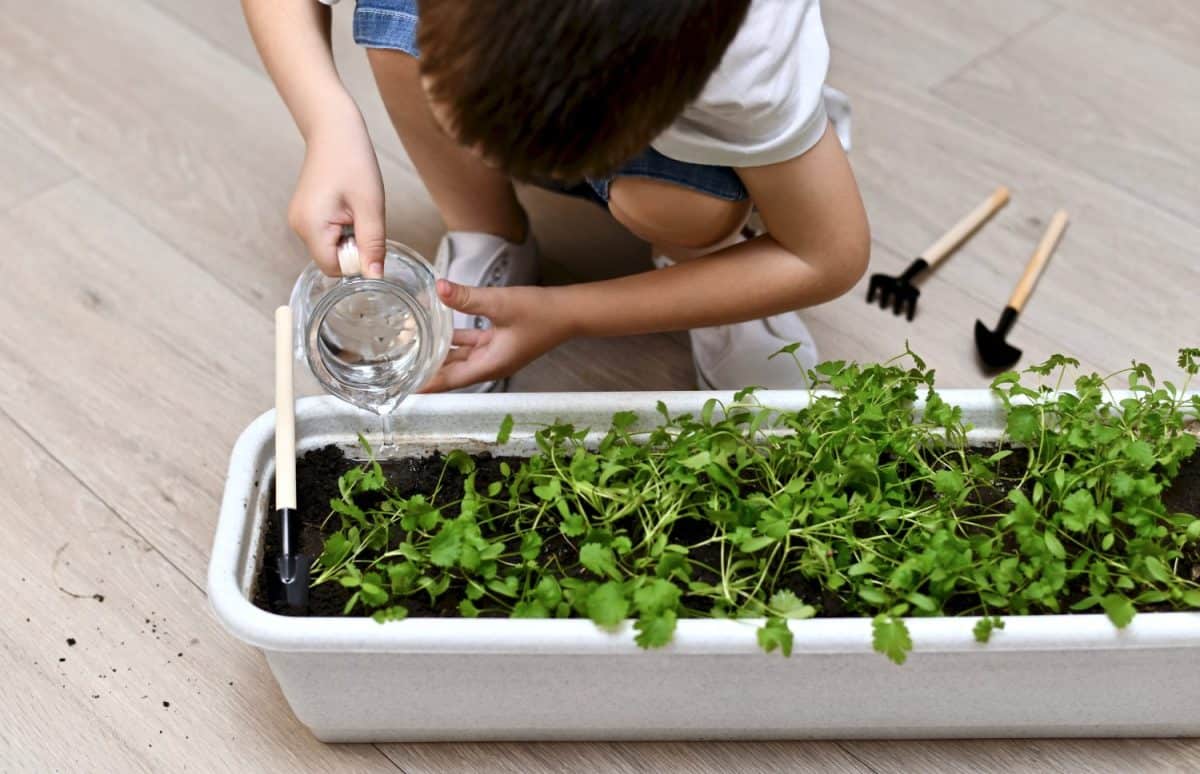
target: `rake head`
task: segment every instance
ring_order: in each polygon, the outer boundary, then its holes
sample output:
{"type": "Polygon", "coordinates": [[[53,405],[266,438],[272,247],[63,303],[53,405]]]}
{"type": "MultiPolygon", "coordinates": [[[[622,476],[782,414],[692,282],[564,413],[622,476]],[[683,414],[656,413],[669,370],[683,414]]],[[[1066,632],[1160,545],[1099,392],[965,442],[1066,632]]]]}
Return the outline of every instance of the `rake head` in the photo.
{"type": "Polygon", "coordinates": [[[904,314],[909,321],[913,320],[917,301],[920,295],[920,290],[903,277],[896,277],[884,274],[876,274],[871,277],[868,290],[867,303],[874,303],[877,297],[880,308],[885,309],[891,307],[895,315],[904,314]]]}

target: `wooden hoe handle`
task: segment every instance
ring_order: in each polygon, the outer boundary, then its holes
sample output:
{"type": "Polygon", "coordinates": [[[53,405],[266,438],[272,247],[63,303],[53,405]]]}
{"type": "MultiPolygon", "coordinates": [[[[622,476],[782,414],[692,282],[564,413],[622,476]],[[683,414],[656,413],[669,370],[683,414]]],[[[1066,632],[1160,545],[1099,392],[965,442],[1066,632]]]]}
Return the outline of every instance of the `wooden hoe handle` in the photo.
{"type": "Polygon", "coordinates": [[[1066,228],[1069,219],[1066,210],[1059,210],[1053,217],[1047,229],[1027,265],[1023,274],[1010,299],[1009,306],[1020,312],[1030,296],[1066,228]]]}
{"type": "Polygon", "coordinates": [[[295,442],[294,386],[293,381],[293,330],[291,309],[287,306],[279,306],[275,314],[276,336],[275,367],[276,410],[275,451],[276,473],[276,509],[296,509],[295,442]]]}
{"type": "Polygon", "coordinates": [[[924,251],[919,257],[927,262],[931,269],[957,249],[996,213],[1008,203],[1010,196],[1008,187],[1000,186],[985,200],[924,251]]]}

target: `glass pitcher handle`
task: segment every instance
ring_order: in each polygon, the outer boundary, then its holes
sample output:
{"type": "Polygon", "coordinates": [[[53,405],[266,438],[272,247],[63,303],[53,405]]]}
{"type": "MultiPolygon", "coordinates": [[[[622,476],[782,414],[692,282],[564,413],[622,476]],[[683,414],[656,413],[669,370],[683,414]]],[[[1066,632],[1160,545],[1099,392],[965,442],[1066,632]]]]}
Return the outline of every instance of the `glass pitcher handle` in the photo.
{"type": "Polygon", "coordinates": [[[343,227],[343,232],[337,246],[337,257],[340,271],[343,277],[356,277],[362,274],[360,257],[353,231],[351,227],[343,227]]]}

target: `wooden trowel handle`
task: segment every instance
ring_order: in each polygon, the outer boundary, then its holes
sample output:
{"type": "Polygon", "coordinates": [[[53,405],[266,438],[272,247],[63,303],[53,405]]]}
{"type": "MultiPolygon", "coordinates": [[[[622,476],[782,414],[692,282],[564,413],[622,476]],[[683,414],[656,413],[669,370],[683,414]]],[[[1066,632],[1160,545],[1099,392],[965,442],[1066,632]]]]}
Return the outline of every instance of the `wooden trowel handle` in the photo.
{"type": "Polygon", "coordinates": [[[1026,303],[1066,228],[1069,219],[1066,211],[1060,210],[1053,217],[1048,227],[1026,267],[1024,272],[1009,301],[1009,306],[1020,312],[1026,303]]]}
{"type": "Polygon", "coordinates": [[[276,475],[276,509],[296,509],[294,392],[293,377],[293,329],[291,308],[287,306],[280,306],[275,312],[276,338],[275,366],[276,408],[275,451],[276,475]]]}
{"type": "Polygon", "coordinates": [[[927,262],[931,269],[956,250],[985,223],[1009,201],[1010,196],[1008,187],[1000,186],[985,200],[924,251],[919,257],[927,262]]]}

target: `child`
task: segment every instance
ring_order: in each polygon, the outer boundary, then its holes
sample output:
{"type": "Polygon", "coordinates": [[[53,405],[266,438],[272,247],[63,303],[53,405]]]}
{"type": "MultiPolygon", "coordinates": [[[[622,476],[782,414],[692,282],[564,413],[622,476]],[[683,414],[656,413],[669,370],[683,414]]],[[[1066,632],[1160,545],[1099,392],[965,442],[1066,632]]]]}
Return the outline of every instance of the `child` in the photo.
{"type": "MultiPolygon", "coordinates": [[[[409,155],[449,229],[438,250],[439,295],[455,312],[454,349],[425,390],[488,390],[529,362],[573,336],[613,336],[690,329],[700,387],[730,389],[750,385],[796,387],[802,380],[792,358],[767,358],[790,341],[804,343],[796,354],[806,367],[817,359],[811,337],[795,310],[834,299],[850,290],[865,271],[869,252],[869,229],[855,180],[824,108],[823,88],[829,57],[817,0],[419,0],[381,0],[359,0],[354,17],[355,40],[366,47],[382,98],[409,155]],[[536,287],[537,247],[511,183],[514,176],[589,197],[653,247],[659,271],[562,287],[536,287]],[[745,241],[741,235],[753,205],[768,231],[745,241]]],[[[264,62],[306,140],[307,151],[288,218],[324,272],[338,273],[335,247],[344,225],[353,225],[367,276],[379,276],[384,250],[384,196],[378,165],[363,119],[337,76],[329,45],[329,10],[313,0],[242,0],[248,23],[264,62]]]]}

